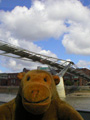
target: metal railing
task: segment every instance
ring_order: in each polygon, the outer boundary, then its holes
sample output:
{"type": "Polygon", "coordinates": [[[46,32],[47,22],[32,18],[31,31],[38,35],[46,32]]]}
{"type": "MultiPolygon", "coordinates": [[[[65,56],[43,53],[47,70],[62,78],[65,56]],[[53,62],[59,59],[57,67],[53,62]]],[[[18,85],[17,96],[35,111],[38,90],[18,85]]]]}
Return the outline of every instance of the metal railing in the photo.
{"type": "Polygon", "coordinates": [[[60,71],[66,67],[68,64],[69,66],[66,71],[63,72],[67,72],[74,75],[85,78],[86,79],[90,80],[90,76],[89,76],[84,73],[80,71],[79,72],[75,65],[72,61],[68,61],[52,57],[36,53],[22,48],[18,46],[15,46],[6,42],[0,40],[0,55],[1,55],[14,58],[21,59],[26,61],[26,60],[30,61],[31,60],[35,62],[40,62],[38,63],[46,64],[54,68],[56,68],[60,71]]]}

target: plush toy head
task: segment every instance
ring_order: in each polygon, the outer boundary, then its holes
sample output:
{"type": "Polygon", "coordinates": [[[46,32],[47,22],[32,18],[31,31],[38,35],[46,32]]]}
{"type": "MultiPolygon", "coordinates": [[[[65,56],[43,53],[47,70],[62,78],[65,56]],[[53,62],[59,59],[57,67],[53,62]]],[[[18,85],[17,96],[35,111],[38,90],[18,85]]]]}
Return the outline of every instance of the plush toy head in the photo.
{"type": "Polygon", "coordinates": [[[29,112],[33,114],[41,114],[45,112],[49,108],[51,101],[52,100],[55,93],[54,94],[55,87],[55,83],[56,85],[58,84],[60,80],[58,76],[53,76],[49,73],[45,71],[39,70],[34,70],[30,71],[26,73],[22,73],[18,74],[18,78],[23,80],[21,80],[21,86],[20,84],[21,90],[21,92],[20,93],[22,97],[22,103],[25,109],[29,112]]]}

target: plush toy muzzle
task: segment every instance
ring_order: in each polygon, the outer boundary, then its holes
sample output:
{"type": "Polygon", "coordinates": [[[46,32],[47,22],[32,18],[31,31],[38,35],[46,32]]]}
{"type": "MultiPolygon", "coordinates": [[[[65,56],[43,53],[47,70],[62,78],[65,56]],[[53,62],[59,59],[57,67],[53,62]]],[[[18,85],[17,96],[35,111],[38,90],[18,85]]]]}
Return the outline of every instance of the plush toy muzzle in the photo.
{"type": "Polygon", "coordinates": [[[25,87],[24,86],[23,93],[22,102],[25,109],[29,112],[33,114],[41,114],[45,112],[49,108],[51,101],[51,95],[50,91],[48,87],[44,85],[39,83],[40,84],[36,83],[33,83],[29,85],[25,87]]]}

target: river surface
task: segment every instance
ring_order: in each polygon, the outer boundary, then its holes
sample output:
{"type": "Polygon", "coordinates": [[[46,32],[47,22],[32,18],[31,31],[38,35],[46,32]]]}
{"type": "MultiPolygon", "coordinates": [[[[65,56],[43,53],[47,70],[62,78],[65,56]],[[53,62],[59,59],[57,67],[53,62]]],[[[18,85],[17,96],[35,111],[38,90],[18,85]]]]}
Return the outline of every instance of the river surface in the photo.
{"type": "MultiPolygon", "coordinates": [[[[75,108],[75,109],[79,110],[77,109],[81,110],[83,109],[84,110],[89,110],[90,112],[90,97],[72,97],[68,96],[68,97],[62,99],[65,101],[75,108]]],[[[7,102],[11,100],[16,97],[16,95],[10,94],[0,94],[0,104],[4,104],[2,103],[7,102]]]]}
{"type": "Polygon", "coordinates": [[[67,97],[66,96],[65,101],[75,108],[75,109],[80,110],[89,110],[90,112],[90,97],[67,97]]]}

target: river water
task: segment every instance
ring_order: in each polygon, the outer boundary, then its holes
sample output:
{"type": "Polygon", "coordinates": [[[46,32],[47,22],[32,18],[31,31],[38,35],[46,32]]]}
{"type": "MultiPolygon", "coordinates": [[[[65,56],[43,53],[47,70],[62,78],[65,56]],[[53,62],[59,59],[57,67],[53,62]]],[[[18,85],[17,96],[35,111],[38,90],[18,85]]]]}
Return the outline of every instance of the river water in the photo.
{"type": "MultiPolygon", "coordinates": [[[[85,110],[89,110],[90,112],[90,97],[78,97],[80,96],[76,97],[71,97],[69,96],[65,98],[61,98],[68,103],[76,109],[79,110],[77,109],[82,110],[82,109],[85,110]]],[[[7,102],[11,100],[17,96],[13,94],[0,94],[0,104],[4,104],[2,103],[7,102]]]]}
{"type": "Polygon", "coordinates": [[[67,97],[66,96],[65,101],[74,107],[75,109],[80,110],[80,109],[83,110],[89,110],[90,112],[90,97],[67,97]]]}

